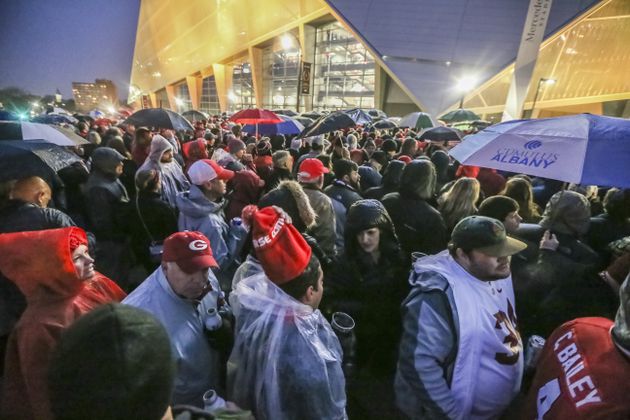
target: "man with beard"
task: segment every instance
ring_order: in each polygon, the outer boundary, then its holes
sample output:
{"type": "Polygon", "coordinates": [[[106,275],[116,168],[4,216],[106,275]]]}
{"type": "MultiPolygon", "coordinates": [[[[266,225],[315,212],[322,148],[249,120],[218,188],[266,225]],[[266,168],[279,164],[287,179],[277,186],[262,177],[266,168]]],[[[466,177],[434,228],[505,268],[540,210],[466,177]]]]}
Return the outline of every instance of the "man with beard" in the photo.
{"type": "Polygon", "coordinates": [[[411,418],[485,419],[498,418],[519,391],[523,368],[522,343],[516,324],[513,287],[510,272],[510,256],[524,249],[526,244],[507,236],[502,222],[483,216],[469,216],[460,221],[454,228],[448,249],[438,254],[418,259],[414,264],[410,279],[412,290],[403,303],[403,336],[400,345],[395,387],[398,406],[411,418]]]}
{"type": "Polygon", "coordinates": [[[190,184],[183,172],[182,168],[178,162],[174,160],[174,150],[172,145],[167,139],[160,135],[154,135],[150,145],[150,152],[144,164],[139,168],[138,172],[154,169],[160,172],[160,177],[162,186],[161,191],[161,198],[172,207],[176,208],[176,197],[178,193],[188,191],[190,184]]]}
{"type": "Polygon", "coordinates": [[[346,159],[337,159],[333,165],[333,171],[335,174],[335,179],[333,183],[324,189],[324,193],[331,198],[336,218],[336,246],[339,254],[344,248],[344,234],[346,218],[346,214],[351,205],[362,198],[358,191],[360,190],[360,176],[358,172],[358,165],[353,161],[346,159]]]}
{"type": "Polygon", "coordinates": [[[160,321],[168,333],[173,351],[177,368],[175,383],[172,399],[173,404],[183,404],[203,407],[203,393],[219,385],[219,353],[210,346],[205,335],[207,330],[214,331],[220,328],[222,321],[217,312],[222,301],[220,285],[211,269],[218,267],[212,253],[208,239],[199,232],[186,231],[173,234],[164,241],[164,250],[161,265],[136,289],[122,302],[148,311],[160,321]]]}

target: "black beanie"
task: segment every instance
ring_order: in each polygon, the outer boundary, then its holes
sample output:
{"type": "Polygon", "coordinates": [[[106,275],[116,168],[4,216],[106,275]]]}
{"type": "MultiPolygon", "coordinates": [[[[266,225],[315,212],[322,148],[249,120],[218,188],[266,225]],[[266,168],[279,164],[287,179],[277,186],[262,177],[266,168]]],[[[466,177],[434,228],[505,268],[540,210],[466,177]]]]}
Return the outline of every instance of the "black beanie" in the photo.
{"type": "Polygon", "coordinates": [[[50,398],[53,413],[57,419],[137,419],[158,420],[162,418],[169,404],[173,387],[175,370],[169,338],[163,326],[149,313],[131,306],[118,304],[106,304],[81,317],[63,334],[52,357],[48,374],[50,398]]]}
{"type": "Polygon", "coordinates": [[[484,199],[479,208],[478,213],[479,215],[493,218],[498,220],[503,223],[509,213],[519,210],[519,204],[513,199],[506,196],[494,196],[484,199]]]}
{"type": "Polygon", "coordinates": [[[392,151],[397,152],[398,148],[396,141],[389,139],[384,141],[380,149],[384,151],[384,152],[388,152],[392,151]]]}

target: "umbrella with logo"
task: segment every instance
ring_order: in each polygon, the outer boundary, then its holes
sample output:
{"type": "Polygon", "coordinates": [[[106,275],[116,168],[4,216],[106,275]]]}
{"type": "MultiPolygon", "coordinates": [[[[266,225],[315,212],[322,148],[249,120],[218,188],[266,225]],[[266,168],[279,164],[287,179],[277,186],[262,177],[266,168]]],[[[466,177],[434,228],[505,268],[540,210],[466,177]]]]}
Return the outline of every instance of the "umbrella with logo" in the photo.
{"type": "MultiPolygon", "coordinates": [[[[304,130],[304,126],[299,122],[297,120],[285,115],[278,115],[284,122],[272,124],[259,124],[257,130],[259,134],[269,136],[278,134],[287,135],[291,135],[298,134],[304,130]]],[[[253,134],[256,132],[256,125],[243,125],[243,131],[253,134]]]]}
{"type": "Polygon", "coordinates": [[[170,110],[162,108],[146,108],[138,111],[134,113],[125,120],[125,124],[131,124],[137,127],[143,126],[179,130],[193,130],[192,125],[182,115],[170,110]]]}
{"type": "Polygon", "coordinates": [[[54,144],[42,141],[5,140],[7,141],[0,141],[0,182],[9,180],[22,178],[28,176],[39,176],[45,179],[52,179],[56,172],[72,164],[81,160],[78,156],[66,149],[54,144]]]}
{"type": "Polygon", "coordinates": [[[428,128],[435,127],[439,126],[439,125],[430,114],[422,112],[414,112],[403,116],[397,124],[401,127],[408,127],[415,130],[420,130],[428,128]]]}
{"type": "Polygon", "coordinates": [[[320,117],[313,125],[302,132],[299,137],[302,138],[315,136],[355,126],[359,124],[367,124],[372,121],[371,117],[364,111],[359,109],[350,109],[352,110],[336,111],[324,116],[320,117]]]}
{"type": "Polygon", "coordinates": [[[510,121],[491,126],[476,134],[468,136],[449,153],[462,164],[492,168],[510,172],[523,173],[540,177],[587,185],[612,186],[624,188],[630,187],[630,120],[586,114],[552,118],[510,121]]]}
{"type": "Polygon", "coordinates": [[[69,129],[64,128],[59,126],[42,124],[30,122],[6,121],[0,121],[0,140],[4,140],[43,141],[61,146],[76,146],[89,143],[87,141],[69,129]]]}
{"type": "Polygon", "coordinates": [[[447,113],[438,118],[439,120],[443,121],[448,124],[457,123],[455,122],[472,121],[481,120],[481,117],[475,113],[469,110],[459,108],[461,109],[454,110],[447,113]]]}

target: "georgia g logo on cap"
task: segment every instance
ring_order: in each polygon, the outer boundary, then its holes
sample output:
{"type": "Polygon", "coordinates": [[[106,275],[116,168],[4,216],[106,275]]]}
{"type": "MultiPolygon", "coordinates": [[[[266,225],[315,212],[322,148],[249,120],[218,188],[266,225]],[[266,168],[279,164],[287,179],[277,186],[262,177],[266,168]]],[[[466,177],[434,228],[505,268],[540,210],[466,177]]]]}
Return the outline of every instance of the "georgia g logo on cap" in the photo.
{"type": "Polygon", "coordinates": [[[207,249],[208,247],[207,243],[204,241],[199,239],[191,242],[190,242],[188,246],[190,250],[195,251],[201,251],[207,249]]]}

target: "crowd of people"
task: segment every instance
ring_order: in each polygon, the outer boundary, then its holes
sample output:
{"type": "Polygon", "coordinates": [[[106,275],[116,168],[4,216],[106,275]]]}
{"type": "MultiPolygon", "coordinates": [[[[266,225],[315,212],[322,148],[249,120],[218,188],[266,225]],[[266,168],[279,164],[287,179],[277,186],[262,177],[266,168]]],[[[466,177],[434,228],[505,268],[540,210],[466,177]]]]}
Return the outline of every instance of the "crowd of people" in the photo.
{"type": "Polygon", "coordinates": [[[371,131],[360,126],[313,137],[255,136],[220,115],[196,122],[192,131],[79,123],[73,128],[89,143],[74,149],[81,160],[45,178],[29,175],[0,186],[0,349],[2,353],[0,418],[21,419],[143,418],[336,419],[352,418],[477,419],[630,418],[626,379],[630,364],[630,189],[578,185],[462,165],[450,158],[445,144],[422,140],[410,129],[371,131]]]}

